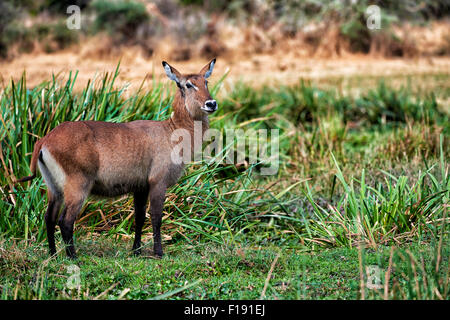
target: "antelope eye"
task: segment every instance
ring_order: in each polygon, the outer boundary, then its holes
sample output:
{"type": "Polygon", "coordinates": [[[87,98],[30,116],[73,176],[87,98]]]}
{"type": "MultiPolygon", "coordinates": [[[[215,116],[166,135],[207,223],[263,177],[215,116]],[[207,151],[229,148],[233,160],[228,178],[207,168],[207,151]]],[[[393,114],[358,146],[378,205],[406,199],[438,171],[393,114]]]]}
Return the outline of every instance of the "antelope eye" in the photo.
{"type": "Polygon", "coordinates": [[[186,85],[186,87],[190,89],[191,88],[193,88],[193,85],[191,83],[187,82],[186,85]]]}

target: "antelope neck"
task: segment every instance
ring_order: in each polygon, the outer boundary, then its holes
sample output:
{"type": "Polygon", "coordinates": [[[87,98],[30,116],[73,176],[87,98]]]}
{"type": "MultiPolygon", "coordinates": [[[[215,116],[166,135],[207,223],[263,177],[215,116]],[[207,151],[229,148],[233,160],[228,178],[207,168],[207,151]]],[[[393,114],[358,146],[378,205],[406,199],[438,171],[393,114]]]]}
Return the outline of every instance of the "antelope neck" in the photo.
{"type": "MultiPolygon", "coordinates": [[[[185,98],[180,89],[178,89],[174,99],[173,106],[173,115],[169,119],[169,124],[172,130],[173,131],[177,129],[185,129],[189,131],[193,136],[194,132],[194,120],[187,109],[185,105],[185,98]]],[[[205,131],[209,129],[209,120],[207,115],[203,115],[201,120],[202,122],[202,137],[205,131]]]]}

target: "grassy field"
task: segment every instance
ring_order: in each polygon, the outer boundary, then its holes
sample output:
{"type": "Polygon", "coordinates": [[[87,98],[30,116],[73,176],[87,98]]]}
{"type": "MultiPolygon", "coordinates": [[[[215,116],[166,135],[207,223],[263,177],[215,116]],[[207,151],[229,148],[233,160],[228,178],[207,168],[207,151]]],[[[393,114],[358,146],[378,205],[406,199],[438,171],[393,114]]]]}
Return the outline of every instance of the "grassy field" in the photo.
{"type": "MultiPolygon", "coordinates": [[[[23,243],[3,243],[4,259],[2,266],[2,299],[261,299],[362,299],[360,288],[361,281],[359,271],[361,266],[358,249],[342,247],[322,250],[288,249],[273,246],[261,247],[238,247],[205,243],[189,246],[180,243],[169,246],[163,259],[151,259],[151,249],[144,250],[142,258],[131,257],[129,250],[132,241],[117,241],[98,238],[94,242],[92,238],[79,241],[80,258],[76,263],[79,267],[80,286],[71,288],[69,284],[74,273],[71,269],[74,263],[61,255],[55,259],[49,259],[46,244],[27,246],[23,243]]],[[[442,280],[448,277],[445,260],[436,265],[436,253],[431,245],[421,244],[391,251],[389,247],[381,246],[375,250],[367,250],[362,253],[362,266],[377,266],[384,272],[390,271],[389,284],[386,288],[362,290],[365,299],[445,299],[448,286],[442,280]]],[[[448,257],[449,251],[446,247],[441,254],[448,257]]]]}
{"type": "Polygon", "coordinates": [[[222,131],[226,128],[243,129],[278,128],[280,132],[279,172],[273,176],[258,175],[259,164],[240,166],[201,162],[190,165],[180,183],[169,190],[165,204],[162,232],[166,255],[161,261],[151,257],[151,226],[149,218],[144,228],[146,247],[142,258],[132,257],[130,253],[133,230],[132,201],[128,196],[109,200],[89,199],[80,216],[75,230],[80,259],[75,262],[66,260],[63,250],[54,258],[48,257],[43,215],[46,209],[45,186],[41,178],[24,185],[13,185],[14,178],[29,175],[29,163],[34,143],[61,122],[74,120],[131,121],[137,119],[166,119],[170,114],[171,94],[174,88],[153,80],[151,91],[139,90],[130,94],[125,87],[114,86],[117,72],[90,83],[80,92],[73,90],[77,74],[71,73],[68,79],[52,79],[32,88],[27,86],[25,76],[18,82],[8,84],[0,93],[1,122],[0,183],[0,295],[2,299],[93,299],[137,299],[160,298],[195,299],[361,299],[448,299],[449,248],[447,211],[450,193],[449,164],[449,74],[396,78],[395,85],[387,78],[378,79],[373,86],[362,86],[365,79],[336,83],[313,84],[304,80],[293,86],[261,87],[256,90],[244,83],[235,83],[220,90],[224,77],[215,83],[212,92],[219,102],[219,111],[212,117],[211,126],[222,131]],[[377,290],[366,288],[371,275],[365,268],[379,266],[382,288],[377,290]],[[71,277],[73,263],[79,267],[81,286],[71,290],[67,284],[71,277]]]}

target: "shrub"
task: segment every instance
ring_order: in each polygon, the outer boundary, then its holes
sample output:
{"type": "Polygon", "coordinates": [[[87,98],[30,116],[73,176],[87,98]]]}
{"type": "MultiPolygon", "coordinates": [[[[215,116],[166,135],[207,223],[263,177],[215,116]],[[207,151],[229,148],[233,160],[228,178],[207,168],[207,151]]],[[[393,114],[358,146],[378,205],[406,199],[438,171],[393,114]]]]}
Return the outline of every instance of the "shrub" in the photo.
{"type": "Polygon", "coordinates": [[[41,4],[40,9],[40,11],[46,10],[54,14],[66,14],[67,7],[71,5],[76,5],[80,7],[80,9],[83,9],[88,6],[88,4],[92,1],[90,0],[46,0],[41,4]]]}
{"type": "Polygon", "coordinates": [[[114,1],[96,0],[92,5],[97,14],[94,24],[94,32],[102,31],[106,31],[110,34],[117,35],[120,42],[127,42],[135,38],[138,28],[142,25],[149,21],[149,16],[143,4],[131,1],[120,0],[114,1]]]}
{"type": "Polygon", "coordinates": [[[6,57],[7,53],[8,45],[9,40],[7,35],[9,27],[11,23],[14,19],[16,17],[17,13],[12,4],[2,1],[0,4],[0,57],[6,57]]]}
{"type": "Polygon", "coordinates": [[[57,23],[52,26],[53,35],[52,36],[53,40],[56,42],[59,49],[63,49],[78,41],[78,32],[68,29],[64,21],[60,21],[62,22],[57,23]]]}

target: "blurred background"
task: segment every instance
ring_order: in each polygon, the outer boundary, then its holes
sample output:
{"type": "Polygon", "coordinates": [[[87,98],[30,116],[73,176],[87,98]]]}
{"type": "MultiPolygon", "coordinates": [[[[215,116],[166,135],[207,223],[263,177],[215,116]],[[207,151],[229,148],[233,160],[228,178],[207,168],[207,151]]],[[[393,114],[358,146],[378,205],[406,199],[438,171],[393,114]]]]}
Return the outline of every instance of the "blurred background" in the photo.
{"type": "MultiPolygon", "coordinates": [[[[378,265],[392,277],[382,299],[448,299],[449,224],[448,209],[450,194],[450,29],[449,0],[424,1],[418,0],[289,0],[167,0],[0,0],[0,276],[0,299],[68,299],[60,261],[48,259],[44,213],[47,207],[44,182],[40,177],[27,184],[15,184],[16,178],[30,175],[29,165],[35,142],[64,121],[96,120],[108,122],[169,119],[175,84],[167,79],[160,61],[165,60],[184,73],[198,72],[211,58],[218,57],[208,88],[220,107],[210,118],[210,125],[225,134],[228,129],[244,130],[279,129],[279,170],[272,176],[259,175],[259,169],[266,164],[259,153],[258,163],[252,164],[249,158],[232,165],[203,161],[189,165],[179,183],[168,190],[164,210],[163,239],[168,258],[161,269],[158,261],[149,259],[144,270],[140,261],[128,257],[134,235],[133,200],[126,196],[113,200],[88,200],[76,224],[77,239],[84,274],[82,291],[73,291],[78,298],[90,299],[108,292],[108,298],[146,298],[172,292],[177,298],[258,299],[266,294],[267,299],[364,299],[363,264],[378,265]],[[68,28],[74,13],[66,13],[69,4],[80,7],[80,29],[68,28]],[[268,286],[267,267],[274,264],[282,252],[268,286]],[[379,10],[379,28],[372,28],[374,15],[379,10]],[[360,255],[362,245],[371,249],[360,255]]],[[[152,227],[149,218],[144,227],[145,256],[151,254],[152,227]]],[[[369,290],[367,298],[380,299],[377,291],[369,290]]]]}
{"type": "Polygon", "coordinates": [[[300,77],[317,79],[358,74],[386,75],[449,70],[450,38],[449,18],[450,4],[448,0],[425,1],[415,0],[404,1],[332,0],[234,0],[230,1],[192,0],[1,0],[0,5],[0,79],[19,78],[26,69],[28,83],[34,85],[49,77],[53,73],[81,70],[78,85],[83,86],[94,73],[105,70],[112,71],[121,59],[120,81],[140,81],[153,72],[158,76],[162,75],[161,60],[166,60],[193,72],[209,59],[218,57],[218,71],[222,74],[230,67],[229,78],[258,83],[281,82],[287,84],[297,82],[300,77]],[[368,16],[366,11],[369,5],[378,5],[381,14],[380,29],[369,30],[366,23],[368,16]],[[81,11],[80,29],[70,29],[66,26],[69,15],[66,10],[69,5],[78,5],[81,11]]]}

